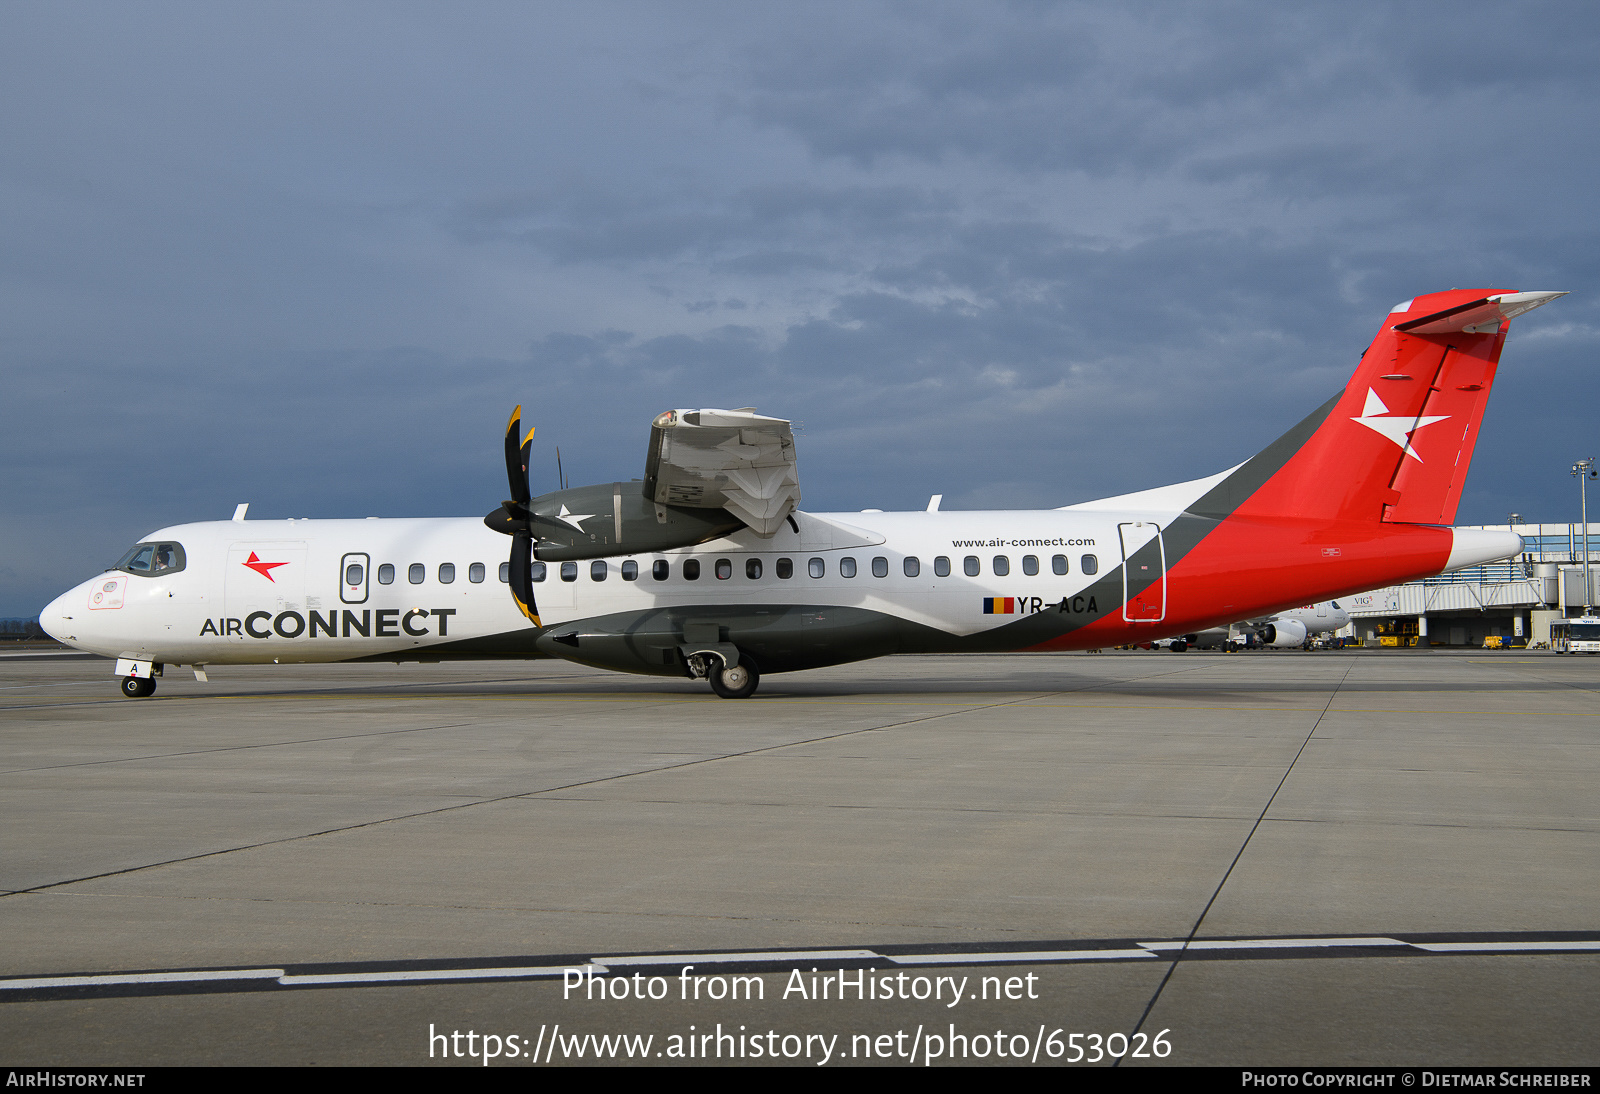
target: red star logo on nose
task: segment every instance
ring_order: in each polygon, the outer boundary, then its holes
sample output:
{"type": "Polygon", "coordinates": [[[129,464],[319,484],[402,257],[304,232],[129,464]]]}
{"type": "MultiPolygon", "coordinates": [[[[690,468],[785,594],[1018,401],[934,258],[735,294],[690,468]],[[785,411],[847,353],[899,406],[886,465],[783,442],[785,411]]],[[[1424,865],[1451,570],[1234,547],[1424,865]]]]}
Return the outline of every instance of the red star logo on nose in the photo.
{"type": "Polygon", "coordinates": [[[254,570],[271,581],[275,581],[270,572],[271,569],[288,564],[283,562],[264,562],[259,559],[256,553],[252,551],[249,558],[243,565],[254,570]]]}

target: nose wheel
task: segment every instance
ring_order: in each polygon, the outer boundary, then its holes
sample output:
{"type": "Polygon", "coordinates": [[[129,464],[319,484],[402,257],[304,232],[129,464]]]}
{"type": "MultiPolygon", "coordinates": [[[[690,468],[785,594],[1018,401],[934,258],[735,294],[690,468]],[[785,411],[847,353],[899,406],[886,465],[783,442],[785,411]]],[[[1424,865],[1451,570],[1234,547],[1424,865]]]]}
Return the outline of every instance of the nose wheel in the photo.
{"type": "Polygon", "coordinates": [[[155,678],[143,678],[130,676],[122,678],[121,689],[124,696],[131,698],[141,698],[150,696],[154,693],[156,686],[155,678]]]}
{"type": "Polygon", "coordinates": [[[727,699],[743,699],[753,694],[759,683],[759,674],[754,665],[746,658],[741,656],[739,663],[731,668],[724,668],[720,662],[713,666],[708,674],[711,688],[717,696],[727,699]]]}

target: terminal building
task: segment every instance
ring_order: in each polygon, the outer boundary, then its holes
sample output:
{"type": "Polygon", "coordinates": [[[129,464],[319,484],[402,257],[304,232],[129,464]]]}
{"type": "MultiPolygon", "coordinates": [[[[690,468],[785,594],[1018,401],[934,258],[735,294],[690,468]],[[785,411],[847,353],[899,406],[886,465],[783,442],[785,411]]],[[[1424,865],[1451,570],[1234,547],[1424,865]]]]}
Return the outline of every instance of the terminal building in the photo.
{"type": "Polygon", "coordinates": [[[1518,533],[1524,538],[1525,552],[1510,561],[1470,568],[1338,599],[1353,620],[1340,634],[1366,645],[1483,647],[1487,640],[1497,638],[1505,645],[1548,646],[1552,622],[1584,615],[1586,605],[1596,605],[1600,577],[1600,525],[1588,525],[1589,589],[1584,588],[1586,550],[1583,524],[1527,524],[1475,526],[1518,533]]]}

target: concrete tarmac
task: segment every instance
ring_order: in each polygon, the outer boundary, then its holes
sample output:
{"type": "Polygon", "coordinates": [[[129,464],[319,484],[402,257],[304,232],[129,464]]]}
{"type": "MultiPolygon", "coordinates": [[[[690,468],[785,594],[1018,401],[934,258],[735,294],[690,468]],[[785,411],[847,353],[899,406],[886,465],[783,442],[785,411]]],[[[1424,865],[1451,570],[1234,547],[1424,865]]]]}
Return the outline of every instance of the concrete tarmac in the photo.
{"type": "Polygon", "coordinates": [[[1232,655],[1194,652],[899,657],[766,679],[751,701],[719,701],[700,683],[607,674],[561,663],[216,667],[206,685],[173,668],[150,700],[122,699],[105,660],[0,658],[0,1064],[431,1064],[525,1066],[594,1061],[782,1063],[1064,1063],[1287,1065],[1593,1065],[1600,1061],[1600,659],[1524,652],[1266,652],[1232,655]],[[560,970],[593,966],[605,976],[573,990],[560,970]],[[577,1041],[591,1034],[651,1037],[650,1043],[577,1041]]]}

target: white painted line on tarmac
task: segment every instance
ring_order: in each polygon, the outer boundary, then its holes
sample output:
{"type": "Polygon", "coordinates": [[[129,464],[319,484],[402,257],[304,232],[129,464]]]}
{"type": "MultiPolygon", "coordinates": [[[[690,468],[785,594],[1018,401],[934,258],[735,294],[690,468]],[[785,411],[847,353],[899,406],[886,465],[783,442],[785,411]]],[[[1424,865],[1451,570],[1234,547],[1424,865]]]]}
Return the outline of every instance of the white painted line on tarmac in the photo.
{"type": "Polygon", "coordinates": [[[1394,946],[1407,946],[1411,944],[1387,937],[1348,937],[1344,938],[1308,938],[1241,940],[1203,940],[1187,942],[1177,941],[1149,943],[1141,942],[1139,946],[1153,951],[1194,950],[1208,951],[1265,949],[1394,946]]]}
{"type": "Polygon", "coordinates": [[[1600,941],[1535,941],[1531,942],[1480,942],[1410,943],[1416,948],[1436,952],[1459,953],[1479,952],[1600,951],[1600,941]]]}
{"type": "Polygon", "coordinates": [[[132,985],[228,981],[281,978],[286,974],[284,969],[248,969],[236,970],[192,972],[169,972],[92,975],[0,980],[0,990],[15,990],[132,985]]]}
{"type": "Polygon", "coordinates": [[[361,984],[418,981],[502,979],[536,979],[561,977],[570,968],[592,969],[598,974],[607,971],[601,966],[584,965],[580,966],[509,967],[503,968],[412,970],[359,973],[303,974],[287,974],[279,976],[277,982],[286,987],[341,984],[361,984]]]}
{"type": "Polygon", "coordinates": [[[1099,960],[1116,960],[1153,958],[1157,955],[1145,949],[1090,949],[1059,951],[1003,951],[979,953],[956,953],[901,955],[887,955],[886,959],[900,965],[966,965],[1020,963],[1062,963],[1099,960]]]}
{"type": "Polygon", "coordinates": [[[738,953],[646,955],[596,958],[596,962],[609,966],[642,965],[647,966],[688,965],[767,962],[860,960],[879,960],[885,957],[871,950],[859,949],[855,950],[782,951],[738,953]]]}
{"type": "Polygon", "coordinates": [[[122,973],[0,979],[0,992],[101,989],[190,984],[201,990],[229,990],[228,983],[269,980],[284,988],[463,981],[556,979],[576,970],[588,976],[606,976],[625,967],[700,966],[712,969],[738,964],[795,968],[806,962],[869,961],[904,967],[1034,965],[1180,958],[1182,951],[1245,955],[1287,951],[1390,948],[1447,955],[1600,952],[1600,939],[1440,942],[1408,942],[1384,936],[1321,938],[1220,939],[1138,942],[1131,948],[1104,948],[951,952],[891,955],[868,949],[665,954],[578,958],[572,964],[428,969],[402,968],[320,973],[291,973],[282,968],[122,973]]]}

